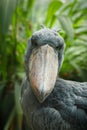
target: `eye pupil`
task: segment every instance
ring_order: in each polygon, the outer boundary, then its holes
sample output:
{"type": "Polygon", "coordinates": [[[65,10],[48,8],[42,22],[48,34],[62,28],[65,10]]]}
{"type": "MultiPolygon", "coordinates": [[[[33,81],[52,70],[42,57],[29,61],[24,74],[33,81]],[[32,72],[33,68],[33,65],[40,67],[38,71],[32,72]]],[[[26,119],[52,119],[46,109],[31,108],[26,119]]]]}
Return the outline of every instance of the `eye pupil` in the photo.
{"type": "Polygon", "coordinates": [[[61,49],[61,46],[57,46],[56,49],[59,50],[61,49]]]}
{"type": "Polygon", "coordinates": [[[37,42],[33,41],[35,42],[32,42],[33,46],[37,46],[38,45],[37,42]]]}

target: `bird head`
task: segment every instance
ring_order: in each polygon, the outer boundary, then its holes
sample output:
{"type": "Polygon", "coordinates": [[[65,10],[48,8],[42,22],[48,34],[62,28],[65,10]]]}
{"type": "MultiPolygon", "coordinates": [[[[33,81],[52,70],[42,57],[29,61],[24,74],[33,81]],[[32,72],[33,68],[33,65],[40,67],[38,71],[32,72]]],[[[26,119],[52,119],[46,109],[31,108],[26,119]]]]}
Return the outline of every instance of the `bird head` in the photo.
{"type": "Polygon", "coordinates": [[[63,61],[64,42],[63,38],[57,33],[58,32],[52,29],[44,28],[34,33],[33,34],[29,40],[28,45],[28,47],[26,55],[26,69],[27,77],[30,83],[30,85],[32,89],[34,94],[39,102],[42,103],[49,95],[52,91],[55,85],[57,77],[63,61]]]}

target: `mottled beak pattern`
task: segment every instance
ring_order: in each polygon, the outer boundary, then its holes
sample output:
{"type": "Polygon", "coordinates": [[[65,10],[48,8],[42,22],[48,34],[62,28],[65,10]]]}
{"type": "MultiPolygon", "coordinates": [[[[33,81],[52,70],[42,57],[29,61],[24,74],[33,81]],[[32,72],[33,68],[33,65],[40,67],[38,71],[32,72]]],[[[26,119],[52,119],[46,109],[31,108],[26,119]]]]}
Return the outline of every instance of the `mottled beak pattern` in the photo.
{"type": "Polygon", "coordinates": [[[53,48],[47,44],[42,46],[38,46],[38,47],[33,49],[29,59],[29,78],[32,90],[33,90],[33,92],[37,98],[40,103],[42,103],[46,98],[52,91],[55,85],[56,79],[57,79],[58,69],[58,53],[55,52],[54,48],[53,48]]]}

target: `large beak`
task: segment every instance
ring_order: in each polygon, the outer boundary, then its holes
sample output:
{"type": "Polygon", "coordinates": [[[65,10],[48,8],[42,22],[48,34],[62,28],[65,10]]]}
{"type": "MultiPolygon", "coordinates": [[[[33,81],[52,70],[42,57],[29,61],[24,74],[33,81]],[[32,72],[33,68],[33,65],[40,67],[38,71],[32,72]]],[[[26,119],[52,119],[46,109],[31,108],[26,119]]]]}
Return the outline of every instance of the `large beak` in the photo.
{"type": "Polygon", "coordinates": [[[33,50],[30,57],[29,62],[29,78],[32,89],[35,95],[39,101],[40,103],[44,101],[49,94],[50,94],[54,87],[56,81],[58,69],[58,55],[57,55],[52,47],[48,45],[43,45],[45,46],[41,46],[36,49],[33,50]]]}

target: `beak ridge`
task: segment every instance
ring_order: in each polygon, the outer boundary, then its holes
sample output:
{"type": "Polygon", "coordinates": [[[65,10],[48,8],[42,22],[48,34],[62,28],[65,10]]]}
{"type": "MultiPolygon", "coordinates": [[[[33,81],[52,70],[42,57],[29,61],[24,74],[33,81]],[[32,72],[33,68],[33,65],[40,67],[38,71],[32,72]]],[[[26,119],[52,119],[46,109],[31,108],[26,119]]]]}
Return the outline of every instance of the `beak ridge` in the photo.
{"type": "Polygon", "coordinates": [[[33,50],[30,57],[29,62],[29,78],[31,86],[32,89],[36,97],[40,103],[42,103],[52,91],[55,85],[56,80],[58,71],[58,54],[56,54],[53,48],[47,44],[48,45],[46,45],[39,47],[38,48],[33,50]]]}

